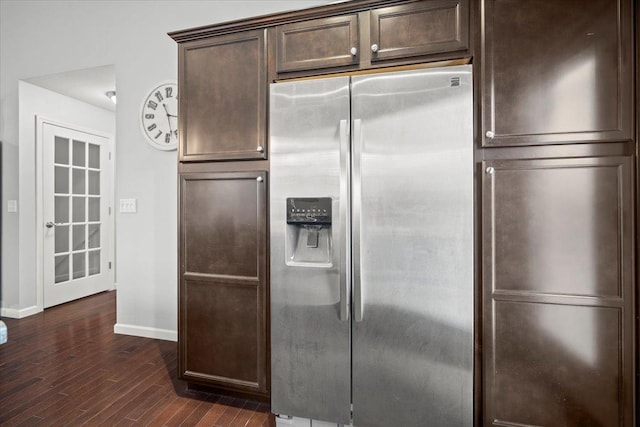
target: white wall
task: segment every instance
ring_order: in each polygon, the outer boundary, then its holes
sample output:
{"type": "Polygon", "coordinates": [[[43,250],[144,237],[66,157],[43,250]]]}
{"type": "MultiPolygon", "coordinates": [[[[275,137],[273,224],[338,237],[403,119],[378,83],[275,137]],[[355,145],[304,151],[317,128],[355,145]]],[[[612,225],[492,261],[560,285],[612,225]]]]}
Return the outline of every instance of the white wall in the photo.
{"type": "Polygon", "coordinates": [[[3,144],[2,181],[2,305],[22,309],[35,305],[34,269],[29,260],[30,250],[19,250],[19,241],[31,246],[32,236],[19,224],[18,215],[6,212],[7,200],[30,193],[33,180],[28,170],[18,170],[32,160],[26,157],[19,159],[18,146],[23,143],[19,135],[18,100],[18,80],[27,78],[110,64],[115,64],[118,97],[116,141],[116,198],[138,198],[138,214],[116,215],[116,260],[118,291],[117,330],[128,333],[174,339],[177,326],[177,259],[176,152],[159,152],[144,141],[138,121],[138,112],[146,92],[158,81],[177,79],[177,45],[165,34],[171,31],[264,14],[330,3],[326,0],[252,1],[63,1],[0,0],[0,140],[3,144]]]}
{"type": "Polygon", "coordinates": [[[40,116],[55,121],[109,134],[115,137],[116,125],[114,113],[33,85],[22,81],[19,84],[19,162],[19,241],[18,245],[20,280],[33,285],[20,288],[19,301],[3,301],[3,307],[12,313],[18,310],[19,314],[35,312],[37,290],[35,285],[37,281],[36,272],[36,233],[41,230],[36,221],[36,116],[40,116]]]}

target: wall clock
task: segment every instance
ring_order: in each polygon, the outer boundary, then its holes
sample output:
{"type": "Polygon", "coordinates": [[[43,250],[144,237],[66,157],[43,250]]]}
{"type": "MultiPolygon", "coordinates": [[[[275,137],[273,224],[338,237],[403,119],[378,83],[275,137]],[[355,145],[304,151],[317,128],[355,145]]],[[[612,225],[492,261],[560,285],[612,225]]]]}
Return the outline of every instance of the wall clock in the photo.
{"type": "Polygon", "coordinates": [[[177,131],[178,122],[177,117],[178,105],[177,98],[178,94],[177,89],[177,83],[168,81],[159,83],[149,92],[144,101],[141,111],[141,121],[142,129],[147,141],[156,149],[165,150],[173,150],[177,148],[178,130],[177,131]]]}

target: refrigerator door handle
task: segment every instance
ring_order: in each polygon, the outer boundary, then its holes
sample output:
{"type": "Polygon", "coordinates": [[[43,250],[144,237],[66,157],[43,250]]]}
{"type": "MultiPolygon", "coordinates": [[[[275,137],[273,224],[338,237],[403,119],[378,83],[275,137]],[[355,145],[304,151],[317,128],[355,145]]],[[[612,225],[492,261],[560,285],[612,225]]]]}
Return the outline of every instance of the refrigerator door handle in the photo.
{"type": "Polygon", "coordinates": [[[353,187],[352,208],[352,220],[353,270],[353,301],[354,319],[357,323],[363,320],[364,308],[363,302],[364,298],[361,276],[361,217],[362,183],[361,165],[362,157],[362,124],[360,118],[353,120],[353,172],[352,183],[353,187]]]}
{"type": "Polygon", "coordinates": [[[350,198],[349,178],[350,166],[350,128],[347,120],[340,120],[340,197],[339,222],[340,220],[339,238],[343,253],[340,254],[339,269],[340,267],[340,311],[339,315],[341,321],[348,321],[350,308],[350,284],[351,280],[350,261],[350,239],[348,235],[349,225],[349,216],[348,214],[350,198]]]}

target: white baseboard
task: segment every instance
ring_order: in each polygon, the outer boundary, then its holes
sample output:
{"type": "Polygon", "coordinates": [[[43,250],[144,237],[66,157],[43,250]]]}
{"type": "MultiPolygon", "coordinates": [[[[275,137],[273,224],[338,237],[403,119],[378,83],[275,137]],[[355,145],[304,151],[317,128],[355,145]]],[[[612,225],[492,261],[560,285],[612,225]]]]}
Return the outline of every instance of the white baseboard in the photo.
{"type": "Polygon", "coordinates": [[[3,308],[0,309],[0,316],[9,318],[20,319],[36,314],[43,310],[39,310],[37,306],[32,306],[23,309],[19,309],[3,308]]]}
{"type": "Polygon", "coordinates": [[[119,334],[136,336],[177,342],[177,331],[133,325],[121,324],[114,324],[114,333],[119,334]]]}

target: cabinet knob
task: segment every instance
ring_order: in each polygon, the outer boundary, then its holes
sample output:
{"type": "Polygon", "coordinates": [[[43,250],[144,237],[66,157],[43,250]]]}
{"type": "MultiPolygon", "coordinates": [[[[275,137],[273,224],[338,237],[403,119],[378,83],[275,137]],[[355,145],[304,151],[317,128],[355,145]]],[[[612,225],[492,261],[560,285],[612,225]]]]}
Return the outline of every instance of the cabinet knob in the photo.
{"type": "Polygon", "coordinates": [[[485,170],[488,175],[493,175],[495,171],[496,170],[492,167],[487,167],[486,170],[485,170]]]}
{"type": "Polygon", "coordinates": [[[262,152],[264,151],[264,147],[262,146],[258,146],[257,149],[258,152],[262,152]]]}
{"type": "Polygon", "coordinates": [[[358,51],[359,50],[355,47],[352,47],[350,50],[350,52],[352,56],[356,56],[358,51]]]}
{"type": "Polygon", "coordinates": [[[494,132],[489,130],[485,134],[487,138],[494,138],[495,135],[494,132]]]}
{"type": "Polygon", "coordinates": [[[371,46],[371,50],[374,54],[375,53],[378,51],[379,47],[377,44],[372,44],[371,46]]]}
{"type": "Polygon", "coordinates": [[[260,183],[263,182],[263,178],[260,176],[256,178],[256,181],[260,183]]]}

